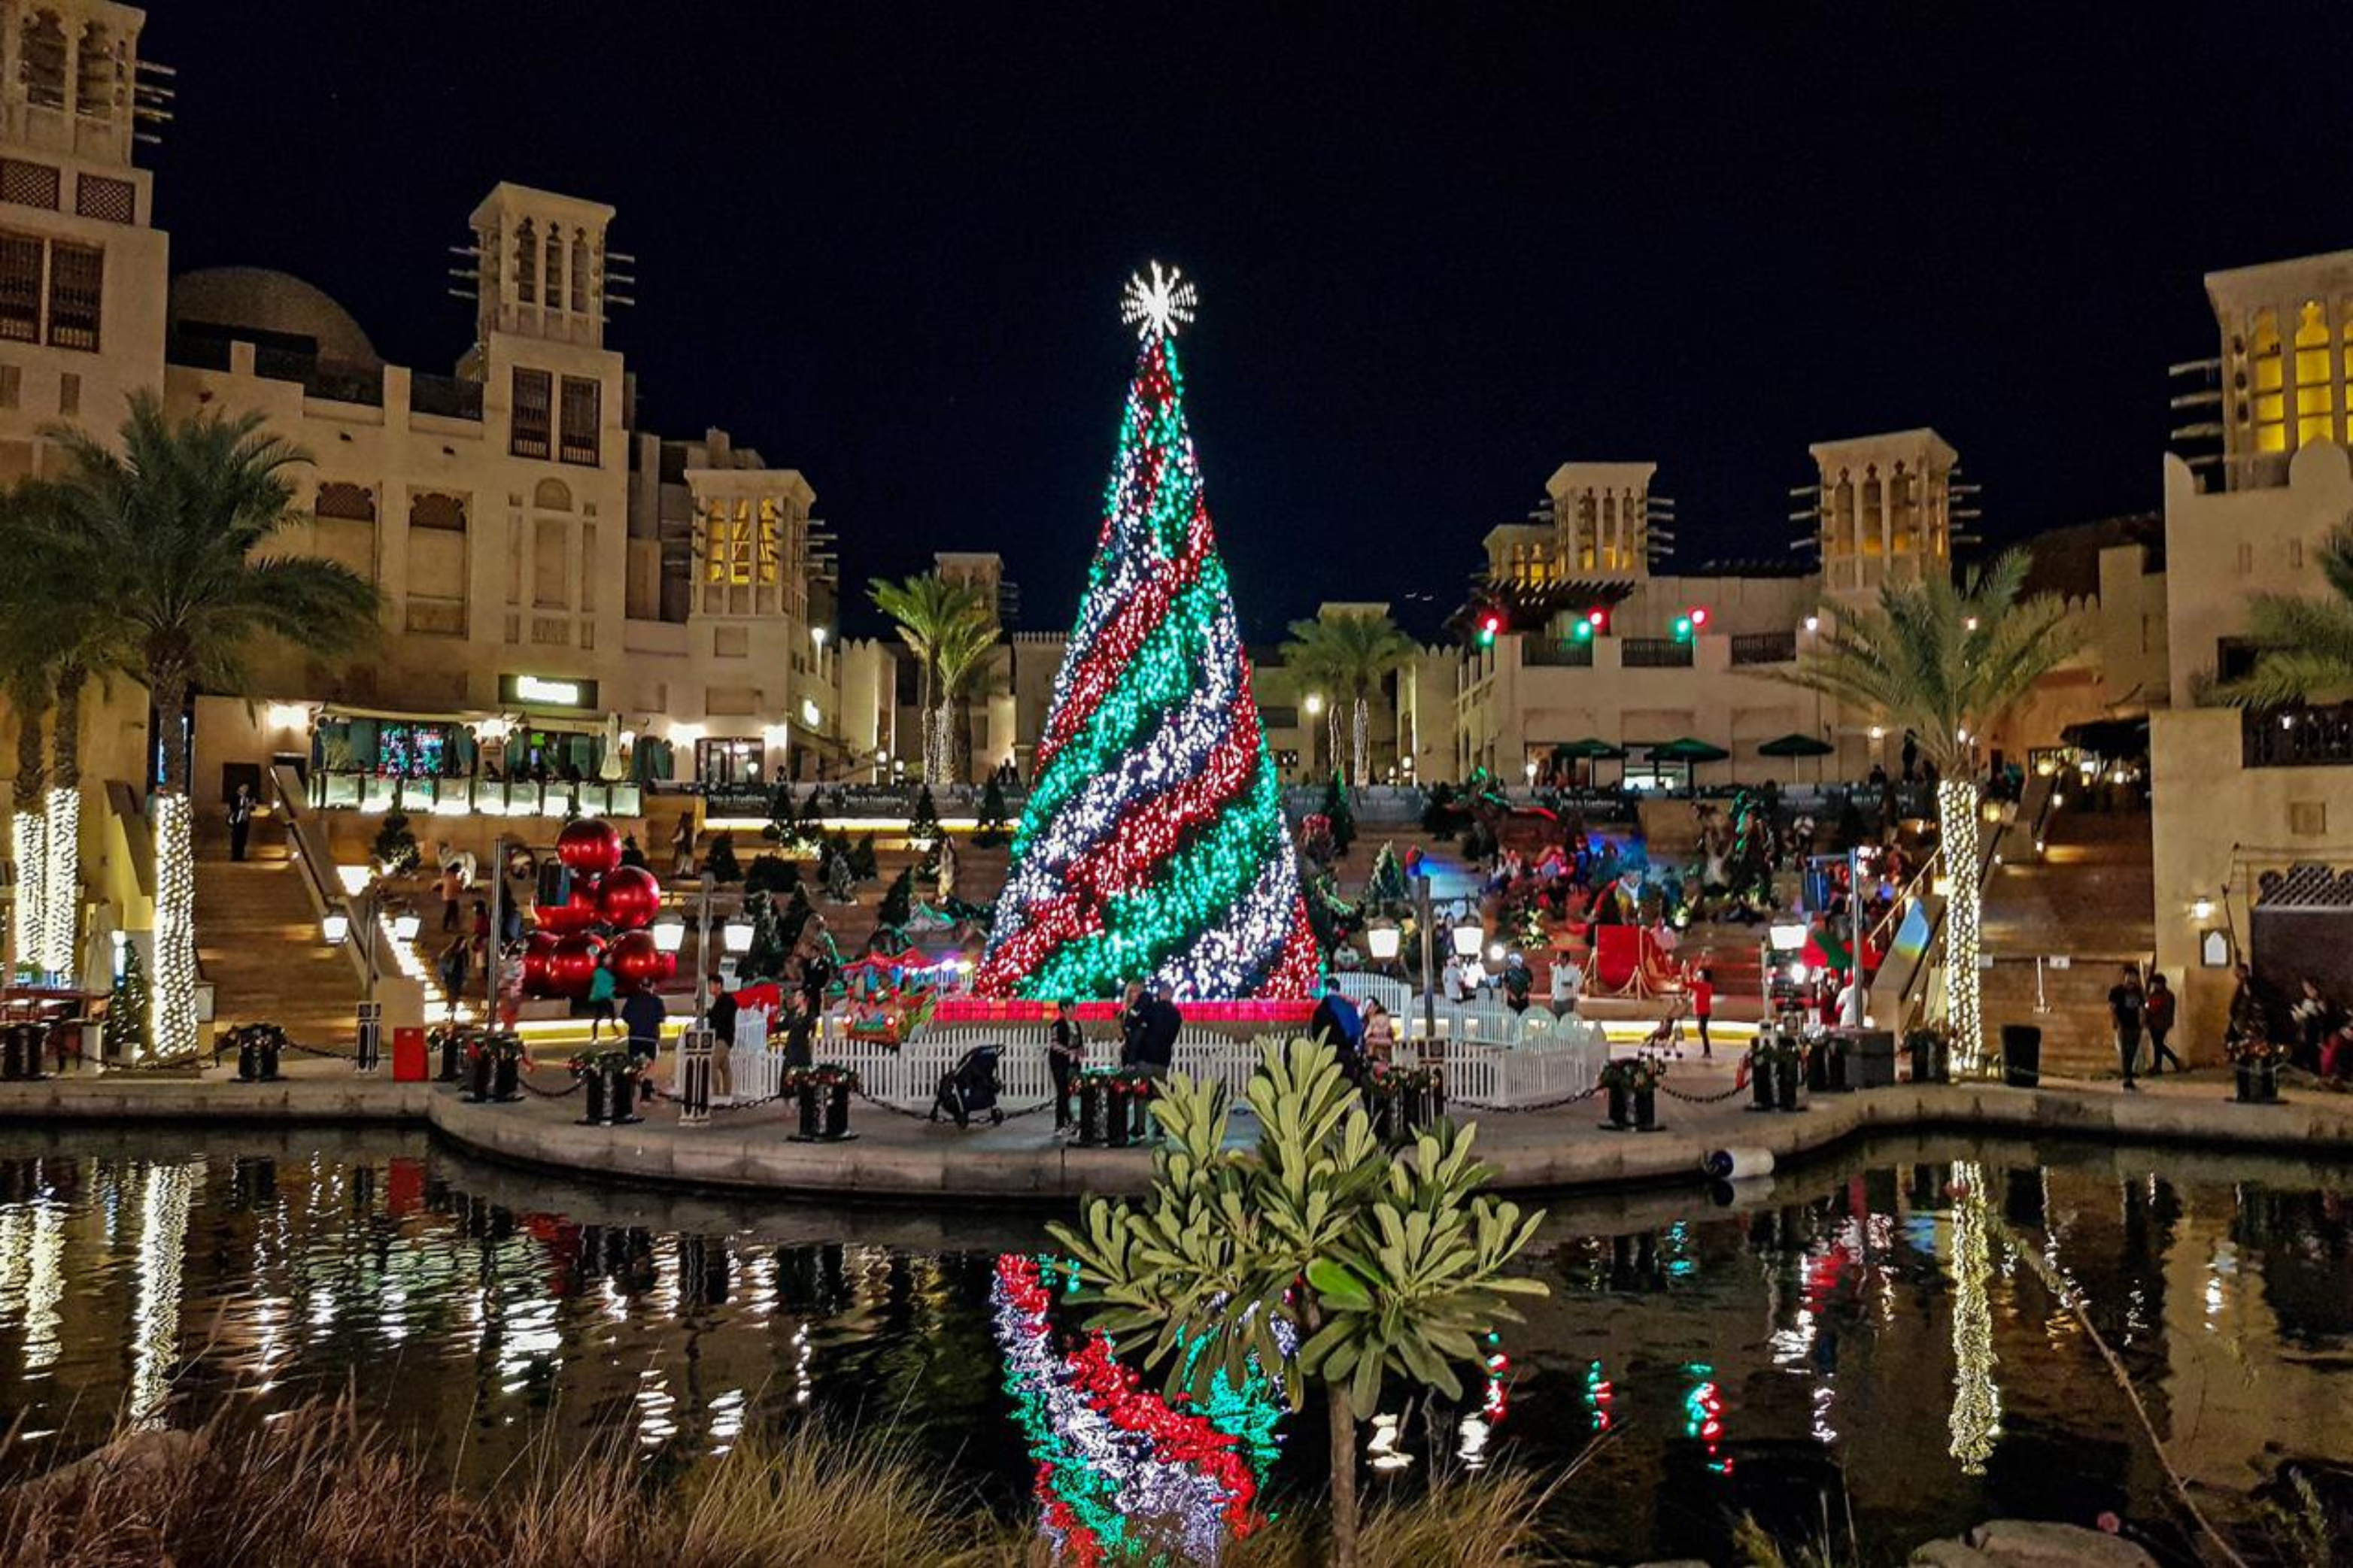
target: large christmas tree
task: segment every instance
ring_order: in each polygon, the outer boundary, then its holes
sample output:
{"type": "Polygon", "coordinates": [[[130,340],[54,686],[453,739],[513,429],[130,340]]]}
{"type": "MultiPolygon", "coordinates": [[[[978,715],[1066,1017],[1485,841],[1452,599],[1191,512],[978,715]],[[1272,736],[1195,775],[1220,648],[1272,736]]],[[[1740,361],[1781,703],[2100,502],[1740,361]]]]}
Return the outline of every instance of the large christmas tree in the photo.
{"type": "Polygon", "coordinates": [[[1122,314],[1142,335],[1089,585],[1056,685],[1005,890],[976,983],[988,994],[1102,996],[1127,979],[1168,980],[1189,996],[1304,995],[1314,979],[1317,961],[1224,567],[1218,552],[1185,415],[1174,331],[1191,318],[1193,287],[1154,265],[1151,279],[1130,281],[1122,314]]]}

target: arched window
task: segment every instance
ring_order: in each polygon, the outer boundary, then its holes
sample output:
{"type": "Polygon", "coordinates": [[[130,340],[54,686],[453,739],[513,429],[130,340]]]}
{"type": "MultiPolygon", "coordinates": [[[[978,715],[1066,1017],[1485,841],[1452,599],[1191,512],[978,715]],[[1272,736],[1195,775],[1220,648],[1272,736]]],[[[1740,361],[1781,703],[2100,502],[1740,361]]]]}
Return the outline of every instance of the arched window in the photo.
{"type": "Polygon", "coordinates": [[[2300,309],[2295,341],[2297,447],[2334,437],[2334,388],[2331,372],[2330,337],[2323,305],[2317,300],[2306,300],[2300,309]]]}
{"type": "Polygon", "coordinates": [[[1915,477],[1899,461],[1887,481],[1888,537],[1892,552],[1907,555],[1915,550],[1917,521],[1915,495],[1915,477]]]}
{"type": "Polygon", "coordinates": [[[1868,468],[1862,488],[1861,510],[1857,517],[1859,553],[1869,557],[1883,554],[1883,489],[1876,468],[1868,468]]]}
{"type": "Polygon", "coordinates": [[[368,487],[346,481],[321,481],[313,509],[315,517],[372,523],[376,521],[375,497],[368,487]]]}
{"type": "Polygon", "coordinates": [[[570,310],[575,314],[586,315],[588,311],[588,283],[591,268],[589,246],[585,233],[575,232],[571,245],[569,283],[570,310]]]}
{"type": "Polygon", "coordinates": [[[464,497],[442,492],[423,491],[411,495],[409,519],[411,528],[461,532],[467,529],[467,502],[464,497]]]}
{"type": "Polygon", "coordinates": [[[110,31],[102,23],[90,22],[83,29],[78,49],[76,108],[79,115],[100,120],[113,118],[120,100],[122,67],[120,50],[110,31]]]}
{"type": "Polygon", "coordinates": [[[2285,451],[2284,373],[2282,359],[2282,343],[2275,313],[2268,309],[2256,312],[2252,337],[2251,367],[2253,388],[2253,447],[2258,453],[2278,453],[2285,451]]]}
{"type": "Polygon", "coordinates": [[[533,504],[536,509],[546,510],[568,511],[572,510],[572,495],[567,486],[560,479],[548,479],[539,481],[534,490],[533,504]]]}
{"type": "Polygon", "coordinates": [[[551,225],[546,233],[544,249],[544,288],[546,302],[551,309],[561,309],[564,303],[562,275],[564,247],[560,226],[551,225]]]}
{"type": "Polygon", "coordinates": [[[538,253],[535,229],[532,219],[524,218],[517,224],[515,231],[516,259],[515,263],[517,300],[522,304],[535,304],[538,297],[538,253]]]}
{"type": "Polygon", "coordinates": [[[44,107],[62,107],[65,101],[67,44],[62,24],[55,11],[39,11],[26,17],[22,28],[20,47],[20,79],[29,103],[44,107]]]}

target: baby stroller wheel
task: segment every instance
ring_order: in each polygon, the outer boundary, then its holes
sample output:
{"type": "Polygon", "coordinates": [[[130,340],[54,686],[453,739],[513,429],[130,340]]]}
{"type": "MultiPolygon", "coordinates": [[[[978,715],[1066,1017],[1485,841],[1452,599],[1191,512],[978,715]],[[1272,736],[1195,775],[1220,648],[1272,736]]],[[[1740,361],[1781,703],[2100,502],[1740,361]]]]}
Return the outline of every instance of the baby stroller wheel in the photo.
{"type": "Polygon", "coordinates": [[[991,1125],[1001,1125],[1004,1120],[1003,1111],[997,1110],[992,1110],[990,1113],[991,1125]]]}

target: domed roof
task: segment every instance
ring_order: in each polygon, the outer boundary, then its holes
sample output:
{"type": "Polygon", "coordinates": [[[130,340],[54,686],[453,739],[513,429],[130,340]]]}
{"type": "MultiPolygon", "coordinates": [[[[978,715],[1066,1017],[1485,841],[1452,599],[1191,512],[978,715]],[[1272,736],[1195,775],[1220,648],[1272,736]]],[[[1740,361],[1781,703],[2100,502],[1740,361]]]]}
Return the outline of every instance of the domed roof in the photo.
{"type": "Polygon", "coordinates": [[[228,267],[195,270],[174,279],[169,291],[168,325],[175,333],[185,322],[209,328],[243,328],[315,342],[319,359],[375,368],[383,363],[364,330],[344,309],[322,290],[287,273],[259,268],[228,267]]]}

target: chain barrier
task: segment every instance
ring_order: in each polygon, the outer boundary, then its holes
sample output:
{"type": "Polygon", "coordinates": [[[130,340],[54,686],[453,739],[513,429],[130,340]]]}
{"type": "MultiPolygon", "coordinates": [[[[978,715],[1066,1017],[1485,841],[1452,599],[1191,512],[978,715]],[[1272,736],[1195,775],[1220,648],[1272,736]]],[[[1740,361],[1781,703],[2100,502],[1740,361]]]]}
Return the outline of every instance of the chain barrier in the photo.
{"type": "Polygon", "coordinates": [[[1449,1107],[1459,1105],[1472,1110],[1501,1114],[1523,1114],[1557,1109],[1588,1100],[1600,1093],[1603,1086],[1598,1083],[1583,1090],[1559,1099],[1525,1105],[1504,1105],[1449,1097],[1449,1107]]]}
{"type": "Polygon", "coordinates": [[[560,1090],[545,1089],[532,1082],[528,1076],[519,1072],[517,1076],[517,1084],[526,1091],[541,1099],[553,1100],[565,1099],[573,1093],[584,1089],[586,1082],[585,1078],[575,1077],[568,1087],[560,1090]]]}
{"type": "Polygon", "coordinates": [[[1684,1093],[1662,1082],[1658,1087],[1661,1091],[1679,1100],[1696,1105],[1718,1103],[1747,1091],[1749,1085],[1736,1080],[1732,1086],[1718,1093],[1707,1095],[1698,1095],[1684,1093]]]}

